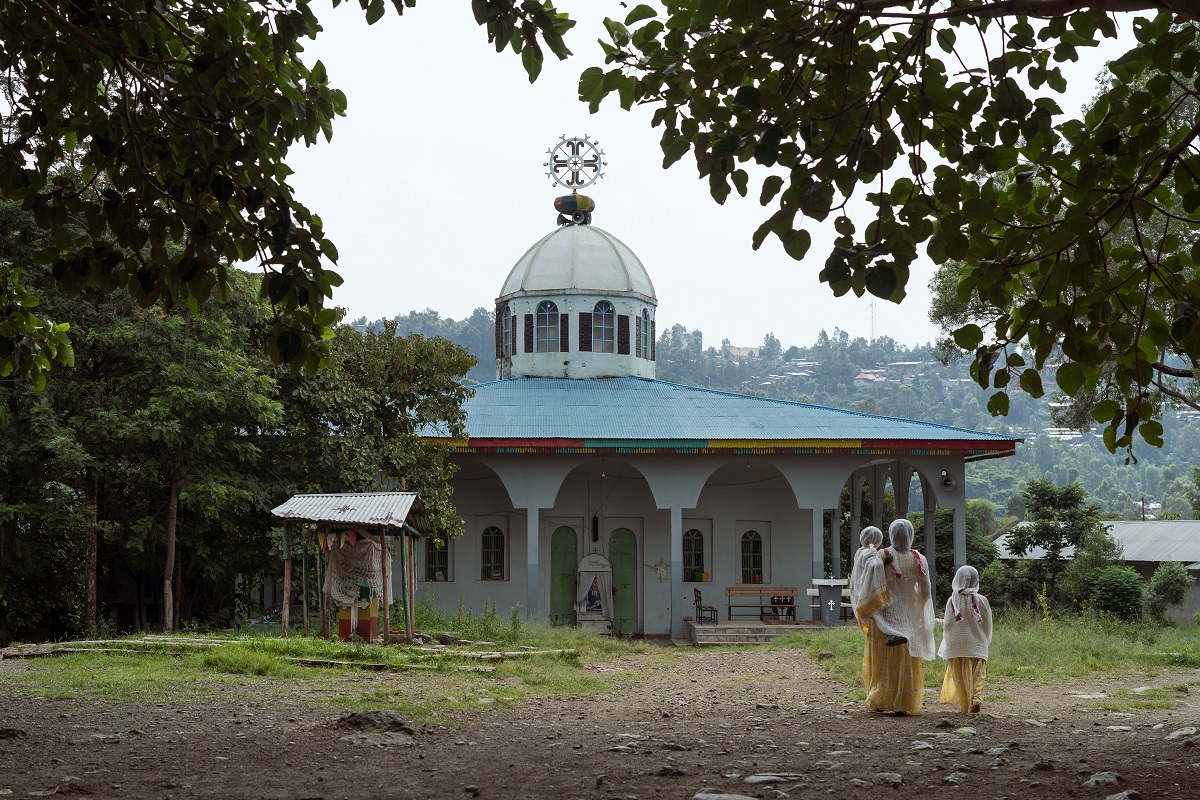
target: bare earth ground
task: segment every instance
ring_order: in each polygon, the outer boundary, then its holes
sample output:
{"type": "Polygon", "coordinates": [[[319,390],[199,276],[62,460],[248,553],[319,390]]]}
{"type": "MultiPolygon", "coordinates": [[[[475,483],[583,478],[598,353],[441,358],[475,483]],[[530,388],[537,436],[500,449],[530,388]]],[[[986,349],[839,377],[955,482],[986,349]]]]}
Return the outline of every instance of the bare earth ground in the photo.
{"type": "MultiPolygon", "coordinates": [[[[1197,688],[1173,690],[1174,707],[1122,714],[1099,709],[1082,694],[1200,682],[1200,672],[1191,670],[1069,687],[998,687],[1007,700],[990,701],[978,717],[959,716],[927,694],[924,716],[872,715],[799,651],[688,651],[677,666],[644,672],[635,658],[593,667],[616,684],[606,695],[541,699],[513,708],[484,707],[453,727],[418,727],[414,734],[353,732],[333,724],[344,712],[268,686],[226,688],[200,702],[139,704],[43,699],[14,692],[10,674],[37,666],[17,660],[0,661],[0,793],[19,797],[67,794],[140,798],[236,797],[241,798],[687,798],[708,796],[877,798],[899,778],[897,792],[920,797],[1020,798],[1107,797],[1130,789],[1146,798],[1196,798],[1200,769],[1200,748],[1168,734],[1199,722],[1197,688]],[[1083,783],[1101,770],[1120,774],[1119,784],[1086,788],[1083,783]]],[[[385,688],[402,687],[426,676],[370,674],[352,677],[385,688]]]]}

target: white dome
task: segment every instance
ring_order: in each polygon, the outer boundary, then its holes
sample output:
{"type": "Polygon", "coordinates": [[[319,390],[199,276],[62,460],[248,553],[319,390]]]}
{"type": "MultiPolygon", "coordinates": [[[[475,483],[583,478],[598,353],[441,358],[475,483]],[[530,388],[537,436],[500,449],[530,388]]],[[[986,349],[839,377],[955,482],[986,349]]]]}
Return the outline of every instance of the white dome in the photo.
{"type": "Polygon", "coordinates": [[[642,263],[629,247],[612,235],[591,225],[566,225],[555,230],[533,245],[515,264],[504,283],[498,302],[520,296],[587,293],[592,294],[637,297],[653,305],[657,302],[652,282],[642,263]]]}

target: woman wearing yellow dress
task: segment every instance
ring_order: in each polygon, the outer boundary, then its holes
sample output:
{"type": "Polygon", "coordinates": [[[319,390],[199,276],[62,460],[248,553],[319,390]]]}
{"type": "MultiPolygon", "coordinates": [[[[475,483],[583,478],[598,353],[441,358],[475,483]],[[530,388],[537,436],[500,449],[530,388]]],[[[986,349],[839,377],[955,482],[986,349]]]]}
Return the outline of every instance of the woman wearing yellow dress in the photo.
{"type": "Polygon", "coordinates": [[[870,526],[863,529],[860,535],[860,548],[854,555],[849,587],[851,604],[854,610],[855,620],[867,639],[864,649],[862,672],[865,686],[869,694],[873,683],[872,650],[870,642],[873,635],[882,632],[886,640],[900,638],[899,633],[889,628],[881,613],[890,605],[891,599],[884,571],[885,565],[880,551],[883,541],[882,531],[878,527],[870,526]]]}
{"type": "Polygon", "coordinates": [[[982,695],[992,631],[992,615],[987,598],[978,592],[979,580],[978,570],[970,566],[961,566],[952,581],[952,592],[946,606],[942,640],[938,655],[948,662],[940,697],[940,703],[955,705],[961,713],[978,713],[982,706],[982,695]]]}
{"type": "Polygon", "coordinates": [[[880,552],[890,603],[876,614],[879,624],[868,634],[864,670],[869,666],[866,705],[871,711],[913,715],[921,713],[924,689],[921,661],[935,658],[933,631],[934,620],[928,563],[911,545],[914,531],[911,522],[902,518],[894,521],[889,528],[890,546],[880,552]],[[890,636],[884,629],[895,631],[890,636]]]}

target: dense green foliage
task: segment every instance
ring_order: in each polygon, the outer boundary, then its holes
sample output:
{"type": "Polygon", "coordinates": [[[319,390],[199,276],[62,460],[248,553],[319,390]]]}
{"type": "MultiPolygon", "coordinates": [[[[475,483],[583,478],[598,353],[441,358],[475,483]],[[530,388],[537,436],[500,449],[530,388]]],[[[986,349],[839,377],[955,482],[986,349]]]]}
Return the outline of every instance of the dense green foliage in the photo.
{"type": "Polygon", "coordinates": [[[1112,615],[1122,620],[1131,621],[1140,619],[1146,584],[1140,575],[1132,567],[1118,566],[1110,566],[1097,570],[1092,576],[1091,604],[1095,611],[1112,615]]]}
{"type": "Polygon", "coordinates": [[[1183,564],[1172,560],[1161,564],[1156,570],[1147,586],[1145,595],[1146,615],[1150,620],[1161,624],[1166,622],[1166,610],[1169,606],[1181,603],[1189,589],[1195,585],[1190,574],[1183,564]]]}
{"type": "MultiPolygon", "coordinates": [[[[209,296],[225,299],[238,281],[231,265],[251,262],[261,270],[257,290],[272,308],[262,343],[274,361],[310,373],[329,359],[328,341],[340,315],[326,303],[342,279],[327,266],[339,257],[318,216],[296,201],[286,160],[290,147],[332,137],[334,120],[345,113],[346,97],[331,86],[325,65],[302,57],[304,45],[322,30],[308,0],[160,0],[148,6],[143,0],[105,0],[83,3],[54,0],[4,0],[0,14],[0,199],[18,202],[48,235],[36,258],[62,290],[76,294],[86,287],[122,292],[142,306],[187,307],[194,312],[209,296]]],[[[46,314],[25,273],[0,262],[0,376],[13,374],[39,381],[52,362],[72,363],[63,320],[46,314]]],[[[540,72],[544,44],[560,59],[570,54],[560,36],[573,24],[549,4],[475,1],[475,17],[499,52],[509,47],[519,55],[531,80],[540,72]]],[[[386,0],[361,0],[367,23],[375,23],[387,12],[386,0]]],[[[416,0],[391,0],[399,14],[416,0]]]]}
{"type": "Polygon", "coordinates": [[[0,642],[22,629],[41,628],[41,636],[93,630],[101,618],[116,629],[228,622],[238,601],[253,607],[254,589],[281,569],[268,510],[295,492],[377,490],[399,485],[421,492],[442,535],[455,536],[461,524],[449,502],[449,475],[442,448],[416,435],[421,426],[437,425],[452,433],[460,431],[466,390],[459,381],[475,361],[446,340],[395,336],[394,325],[366,335],[343,325],[330,342],[329,367],[311,378],[269,364],[262,342],[270,335],[272,308],[260,297],[255,276],[233,270],[226,301],[160,309],[139,307],[129,296],[88,287],[77,294],[64,293],[33,256],[45,236],[27,213],[0,202],[0,257],[19,267],[48,314],[71,323],[76,364],[51,371],[41,392],[29,381],[11,378],[0,383],[0,642]]]}
{"type": "Polygon", "coordinates": [[[953,330],[955,345],[972,354],[971,376],[991,393],[986,408],[1001,415],[1010,409],[1010,384],[1037,398],[1043,394],[1042,370],[1054,365],[1057,384],[1069,395],[1094,394],[1091,415],[1104,425],[1108,449],[1131,448],[1135,431],[1153,445],[1163,441],[1161,394],[1174,374],[1163,353],[1182,359],[1185,378],[1200,358],[1200,252],[1191,211],[1199,205],[1200,16],[1192,3],[1154,0],[1000,4],[959,0],[795,3],[788,0],[662,0],[659,8],[638,4],[620,20],[607,20],[606,66],[584,71],[578,93],[594,110],[611,94],[625,107],[650,105],[667,165],[693,153],[698,172],[719,204],[734,190],[746,197],[755,183],[761,204],[773,210],[751,239],[755,249],[773,234],[793,259],[806,258],[812,225],[832,218],[837,237],[819,276],[836,295],[869,293],[898,303],[905,297],[912,264],[923,252],[936,263],[962,262],[953,279],[956,297],[982,311],[953,330]],[[1151,13],[1129,18],[1137,43],[1107,65],[1109,80],[1081,119],[1069,118],[1051,95],[1068,91],[1060,66],[1117,34],[1117,11],[1151,13]],[[863,192],[870,209],[856,213],[848,201],[863,192]]]}
{"type": "MultiPolygon", "coordinates": [[[[943,599],[950,597],[952,580],[957,569],[954,560],[953,510],[939,507],[935,517],[935,585],[936,597],[943,599]]],[[[997,545],[981,534],[978,509],[975,514],[969,508],[966,520],[966,563],[982,571],[997,558],[997,545]]],[[[917,532],[917,541],[913,543],[919,550],[924,549],[921,538],[924,522],[924,511],[908,515],[917,532]]]]}

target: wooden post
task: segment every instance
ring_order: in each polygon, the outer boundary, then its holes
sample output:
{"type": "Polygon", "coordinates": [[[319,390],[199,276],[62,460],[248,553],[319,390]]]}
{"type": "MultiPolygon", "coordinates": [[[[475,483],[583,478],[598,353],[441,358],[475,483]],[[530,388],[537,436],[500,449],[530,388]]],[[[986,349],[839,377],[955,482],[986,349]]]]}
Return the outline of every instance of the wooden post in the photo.
{"type": "Polygon", "coordinates": [[[284,564],[283,577],[283,603],[281,611],[281,631],[284,638],[288,638],[290,626],[290,612],[292,581],[292,567],[290,541],[290,525],[285,525],[283,533],[284,564]]]}
{"type": "Polygon", "coordinates": [[[305,637],[309,637],[309,572],[308,557],[309,535],[306,530],[302,537],[302,593],[303,617],[302,630],[305,637]]]}
{"type": "Polygon", "coordinates": [[[386,526],[380,529],[379,539],[381,546],[381,604],[379,625],[382,633],[382,641],[385,645],[389,641],[390,621],[390,594],[389,590],[388,549],[386,538],[386,526]]]}
{"type": "Polygon", "coordinates": [[[321,592],[320,599],[321,603],[320,634],[323,639],[328,639],[330,635],[330,589],[326,575],[325,563],[326,559],[322,548],[318,549],[319,557],[318,568],[321,574],[321,592]]]}
{"type": "Polygon", "coordinates": [[[410,594],[410,582],[408,576],[406,539],[407,541],[407,533],[402,526],[400,533],[400,541],[399,545],[401,580],[401,593],[404,599],[405,613],[405,640],[408,645],[412,643],[412,632],[409,623],[409,609],[411,605],[410,594]]]}
{"type": "Polygon", "coordinates": [[[406,640],[408,644],[412,644],[415,630],[415,579],[416,575],[415,568],[415,550],[413,536],[404,536],[403,542],[407,542],[408,554],[408,583],[406,609],[406,640]]]}

